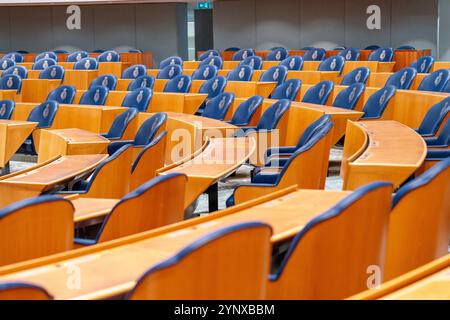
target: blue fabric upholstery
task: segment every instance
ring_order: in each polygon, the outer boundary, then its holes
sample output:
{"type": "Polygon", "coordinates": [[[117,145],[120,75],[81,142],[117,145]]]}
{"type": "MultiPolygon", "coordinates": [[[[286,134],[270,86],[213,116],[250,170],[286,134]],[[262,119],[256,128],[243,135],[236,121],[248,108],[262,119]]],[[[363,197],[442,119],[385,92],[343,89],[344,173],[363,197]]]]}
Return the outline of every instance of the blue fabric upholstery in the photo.
{"type": "Polygon", "coordinates": [[[416,48],[410,45],[403,45],[401,46],[400,46],[396,49],[401,50],[416,50],[416,48]]]}
{"type": "Polygon", "coordinates": [[[100,53],[100,54],[106,51],[107,50],[101,49],[95,49],[91,52],[96,53],[100,53]]]}
{"type": "Polygon", "coordinates": [[[26,79],[28,74],[28,70],[23,66],[19,65],[15,65],[3,71],[2,76],[7,75],[17,75],[23,79],[26,79]]]}
{"type": "Polygon", "coordinates": [[[287,99],[293,101],[297,96],[300,90],[301,86],[301,80],[297,79],[289,79],[282,84],[277,86],[272,93],[271,96],[272,99],[287,99]]]}
{"type": "Polygon", "coordinates": [[[362,119],[376,119],[381,117],[389,102],[395,94],[396,90],[395,86],[387,86],[383,88],[372,94],[366,102],[363,108],[364,115],[363,115],[362,119]]]}
{"type": "Polygon", "coordinates": [[[66,54],[70,53],[66,50],[62,49],[57,49],[52,51],[56,54],[66,54]]]}
{"type": "Polygon", "coordinates": [[[153,89],[155,81],[155,78],[149,75],[144,75],[138,77],[132,81],[130,83],[127,89],[127,91],[133,91],[137,89],[147,87],[145,88],[153,89]]]}
{"type": "Polygon", "coordinates": [[[121,139],[130,122],[135,118],[139,111],[135,108],[129,108],[129,109],[118,115],[114,120],[108,132],[108,133],[102,135],[106,138],[109,139],[121,139]]]}
{"type": "Polygon", "coordinates": [[[332,106],[351,110],[355,110],[354,109],[365,89],[365,85],[361,83],[356,83],[349,86],[343,90],[339,92],[333,102],[332,106]]]}
{"type": "Polygon", "coordinates": [[[213,98],[224,91],[227,81],[225,77],[221,76],[217,76],[213,78],[204,82],[199,89],[198,93],[207,94],[207,99],[209,99],[213,98]]]}
{"type": "Polygon", "coordinates": [[[239,65],[240,66],[246,65],[251,67],[254,70],[259,70],[261,69],[263,64],[263,60],[261,57],[252,55],[254,56],[250,56],[240,62],[239,65]]]}
{"type": "Polygon", "coordinates": [[[21,53],[17,52],[13,52],[4,55],[3,58],[7,58],[12,60],[16,63],[20,63],[24,62],[24,57],[21,53]]]}
{"type": "Polygon", "coordinates": [[[450,158],[450,149],[430,149],[427,151],[426,160],[431,161],[440,161],[445,159],[450,158]]]}
{"type": "Polygon", "coordinates": [[[228,81],[250,81],[252,80],[253,72],[254,69],[248,65],[240,65],[235,68],[228,73],[227,78],[228,81]]]}
{"type": "Polygon", "coordinates": [[[171,56],[161,61],[159,65],[159,69],[162,69],[170,65],[178,65],[182,67],[183,63],[183,59],[177,56],[171,56]]]}
{"type": "Polygon", "coordinates": [[[88,58],[84,58],[74,63],[73,69],[76,70],[94,70],[98,69],[98,62],[97,60],[93,58],[87,57],[88,58]]]}
{"type": "Polygon", "coordinates": [[[330,71],[339,72],[341,73],[344,67],[345,62],[345,58],[341,56],[337,55],[338,56],[332,56],[321,62],[318,68],[318,71],[330,71]]]}
{"type": "Polygon", "coordinates": [[[15,101],[11,100],[0,100],[0,119],[5,120],[10,120],[12,115],[15,108],[15,101]]]}
{"type": "Polygon", "coordinates": [[[107,88],[109,90],[113,91],[115,90],[117,85],[117,81],[118,81],[116,76],[112,74],[105,74],[98,77],[92,81],[88,89],[99,86],[103,86],[107,88]]]}
{"type": "Polygon", "coordinates": [[[360,54],[360,53],[359,49],[353,48],[349,48],[342,50],[338,55],[343,57],[346,61],[358,61],[360,54]]]}
{"type": "Polygon", "coordinates": [[[109,92],[108,88],[101,86],[97,86],[95,87],[91,87],[84,93],[83,94],[80,99],[79,104],[84,105],[104,105],[106,101],[109,92]]]}
{"type": "Polygon", "coordinates": [[[47,68],[40,72],[39,77],[39,79],[48,79],[53,80],[58,79],[63,80],[65,72],[64,67],[63,67],[59,65],[55,65],[47,68]]]}
{"type": "Polygon", "coordinates": [[[123,79],[135,79],[141,76],[146,75],[147,75],[147,67],[144,65],[138,64],[129,67],[125,70],[123,71],[122,76],[123,79]]]}
{"type": "Polygon", "coordinates": [[[244,101],[239,105],[234,113],[230,123],[237,126],[245,126],[249,124],[253,116],[256,111],[262,104],[264,100],[263,96],[256,95],[256,96],[251,97],[244,101]]]}
{"type": "Polygon", "coordinates": [[[89,54],[85,51],[76,51],[68,55],[66,61],[69,62],[76,62],[81,60],[84,58],[90,57],[89,56],[89,54]]]}
{"type": "Polygon", "coordinates": [[[287,58],[289,54],[288,55],[288,51],[284,48],[279,47],[279,48],[272,49],[272,51],[266,56],[266,60],[269,61],[281,61],[287,58]]]}
{"type": "Polygon", "coordinates": [[[439,132],[438,136],[432,137],[425,137],[424,139],[426,143],[428,146],[445,148],[449,146],[450,144],[450,118],[448,118],[443,126],[442,130],[439,132]]]}
{"type": "Polygon", "coordinates": [[[401,89],[408,90],[411,86],[415,78],[417,73],[416,69],[408,67],[406,68],[401,69],[390,76],[387,81],[385,85],[385,86],[392,85],[396,87],[397,89],[401,89]]]}
{"type": "Polygon", "coordinates": [[[370,45],[366,47],[365,46],[364,50],[376,50],[382,47],[378,45],[370,45]]]}
{"type": "Polygon", "coordinates": [[[369,61],[389,62],[390,62],[393,60],[394,52],[392,48],[388,47],[386,48],[379,48],[377,49],[369,55],[368,60],[369,61]]]}
{"type": "Polygon", "coordinates": [[[158,73],[156,78],[159,79],[167,79],[169,80],[174,78],[180,75],[182,75],[182,70],[181,66],[177,65],[169,65],[164,68],[160,69],[160,70],[158,73]]]}
{"type": "Polygon", "coordinates": [[[30,113],[26,121],[34,122],[38,122],[37,128],[41,129],[46,128],[50,128],[53,123],[55,117],[59,106],[58,102],[52,100],[50,101],[46,101],[35,107],[30,113]]]}
{"type": "Polygon", "coordinates": [[[317,84],[309,89],[308,90],[305,94],[302,100],[302,102],[315,104],[325,105],[334,87],[334,83],[331,81],[322,81],[317,84]]]}
{"type": "Polygon", "coordinates": [[[299,56],[291,56],[287,58],[280,62],[280,65],[282,65],[288,68],[288,70],[290,70],[297,71],[302,70],[303,64],[304,62],[303,57],[299,56]]]}
{"type": "Polygon", "coordinates": [[[124,98],[122,102],[122,106],[125,107],[131,108],[135,108],[140,112],[146,112],[150,103],[153,93],[152,89],[146,88],[140,88],[128,93],[124,98]]]}
{"type": "Polygon", "coordinates": [[[439,69],[428,75],[424,78],[423,79],[418,88],[418,90],[424,91],[441,92],[450,78],[450,71],[447,69],[439,69]]]}
{"type": "Polygon", "coordinates": [[[446,84],[442,90],[442,92],[449,93],[450,93],[450,80],[448,80],[446,84]]]}
{"type": "Polygon", "coordinates": [[[445,118],[450,111],[450,97],[447,97],[438,103],[434,105],[428,110],[421,123],[417,131],[417,132],[423,136],[434,136],[445,118]]]}
{"type": "Polygon", "coordinates": [[[99,63],[100,62],[119,62],[120,60],[120,54],[117,52],[112,50],[108,50],[100,54],[97,59],[99,63]]]}
{"type": "Polygon", "coordinates": [[[57,54],[51,51],[46,51],[48,52],[43,52],[37,55],[35,58],[34,62],[38,62],[39,60],[46,59],[51,59],[57,61],[58,61],[58,57],[57,54]]]}
{"type": "Polygon", "coordinates": [[[192,82],[191,77],[187,75],[178,75],[167,82],[162,92],[186,93],[188,93],[190,89],[192,82]]]}
{"type": "Polygon", "coordinates": [[[63,85],[51,91],[48,95],[46,99],[46,101],[52,101],[50,100],[56,101],[61,104],[72,104],[74,100],[76,94],[76,90],[74,86],[67,85],[63,85]]]}
{"type": "Polygon", "coordinates": [[[213,56],[217,56],[220,57],[220,55],[219,51],[214,49],[212,49],[205,51],[203,54],[198,57],[198,61],[202,61],[208,58],[213,56]]]}
{"type": "Polygon", "coordinates": [[[430,70],[434,63],[434,58],[431,56],[423,56],[411,64],[411,67],[415,69],[419,73],[429,73],[430,70]]]}
{"type": "Polygon", "coordinates": [[[0,285],[0,296],[2,292],[14,291],[23,289],[32,290],[41,293],[43,297],[46,296],[48,300],[53,300],[53,296],[48,293],[44,288],[37,285],[32,284],[23,282],[1,282],[0,285]]]}
{"type": "Polygon", "coordinates": [[[232,59],[232,61],[240,61],[244,60],[248,57],[256,55],[254,49],[242,49],[233,54],[232,59]]]}
{"type": "Polygon", "coordinates": [[[12,74],[13,75],[3,75],[0,79],[0,90],[17,90],[17,92],[20,92],[22,83],[22,80],[20,76],[12,74]]]}
{"type": "Polygon", "coordinates": [[[346,74],[342,80],[341,85],[350,85],[356,83],[361,83],[366,84],[367,81],[370,75],[370,69],[366,67],[359,67],[346,74]]]}
{"type": "Polygon", "coordinates": [[[208,65],[213,66],[214,66],[218,69],[221,69],[223,64],[223,61],[221,57],[219,56],[214,56],[207,58],[199,63],[199,67],[208,65]]]}
{"type": "Polygon", "coordinates": [[[193,72],[192,76],[192,80],[208,80],[216,76],[217,76],[218,70],[215,66],[211,65],[203,65],[193,72]]]}
{"type": "Polygon", "coordinates": [[[230,107],[234,100],[234,93],[224,92],[209,100],[207,102],[202,115],[204,117],[210,118],[223,121],[230,107]]]}
{"type": "Polygon", "coordinates": [[[316,48],[306,51],[303,56],[304,61],[319,61],[324,60],[326,53],[325,49],[321,48],[316,48]]]}
{"type": "Polygon", "coordinates": [[[240,48],[236,47],[231,47],[227,48],[223,51],[228,52],[236,52],[240,50],[240,48]]]}
{"type": "Polygon", "coordinates": [[[7,58],[3,58],[1,59],[0,60],[0,70],[5,70],[13,66],[15,66],[16,63],[11,59],[7,58]]]}
{"type": "Polygon", "coordinates": [[[309,46],[305,46],[307,47],[302,47],[301,50],[303,51],[307,51],[315,49],[315,47],[309,46]]]}
{"type": "Polygon", "coordinates": [[[285,80],[287,76],[288,70],[285,66],[275,66],[263,72],[259,80],[259,81],[264,82],[277,82],[278,85],[281,85],[285,80]]]}

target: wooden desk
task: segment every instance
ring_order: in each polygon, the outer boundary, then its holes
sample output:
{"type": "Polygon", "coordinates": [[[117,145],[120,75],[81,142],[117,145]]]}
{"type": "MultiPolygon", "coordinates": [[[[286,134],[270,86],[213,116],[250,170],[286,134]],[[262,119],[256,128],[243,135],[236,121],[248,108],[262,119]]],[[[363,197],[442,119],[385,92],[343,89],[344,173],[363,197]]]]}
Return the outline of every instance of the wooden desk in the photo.
{"type": "Polygon", "coordinates": [[[346,138],[341,169],[341,175],[344,180],[344,190],[353,190],[368,183],[380,180],[392,182],[397,188],[418,169],[422,164],[425,158],[427,149],[424,140],[413,130],[404,125],[395,121],[369,121],[357,122],[349,121],[347,125],[346,138]]]}
{"type": "Polygon", "coordinates": [[[74,216],[74,222],[80,226],[81,224],[85,225],[85,223],[89,221],[98,223],[100,221],[105,217],[120,200],[118,199],[87,198],[79,197],[81,198],[71,199],[73,205],[75,209],[74,216]]]}
{"type": "Polygon", "coordinates": [[[440,69],[450,69],[450,61],[435,61],[430,71],[430,73],[440,69]]]}
{"type": "Polygon", "coordinates": [[[309,220],[329,209],[350,193],[344,192],[332,192],[312,190],[297,190],[290,188],[266,197],[204,217],[193,219],[115,241],[50,257],[19,265],[0,268],[0,281],[21,280],[44,286],[56,299],[101,299],[121,295],[132,289],[137,279],[152,266],[173,255],[188,244],[209,233],[232,224],[251,221],[259,221],[270,224],[273,229],[272,241],[276,243],[290,238],[302,229],[309,220]],[[70,290],[67,286],[68,269],[76,265],[83,277],[80,289],[70,290]],[[109,270],[99,276],[98,270],[109,270]]]}
{"type": "Polygon", "coordinates": [[[237,98],[248,98],[255,95],[260,95],[264,97],[264,98],[268,98],[278,84],[275,82],[265,82],[251,81],[247,82],[235,81],[228,81],[224,91],[233,93],[237,98]]]}
{"type": "Polygon", "coordinates": [[[207,96],[206,94],[192,93],[183,94],[181,93],[172,93],[154,92],[147,112],[176,112],[181,113],[194,114],[197,110],[203,103],[207,96]]]}
{"type": "Polygon", "coordinates": [[[107,149],[110,141],[98,134],[79,129],[62,129],[58,130],[41,130],[38,157],[38,163],[44,162],[57,156],[72,155],[95,154],[107,154],[107,149]]]}
{"type": "Polygon", "coordinates": [[[112,74],[116,76],[117,78],[121,78],[122,72],[133,64],[129,63],[131,62],[100,62],[98,68],[98,75],[112,74]]]}
{"type": "Polygon", "coordinates": [[[108,157],[103,154],[101,155],[83,155],[65,156],[59,157],[55,160],[48,161],[27,169],[4,176],[0,178],[0,192],[2,196],[0,199],[0,206],[3,207],[14,202],[39,195],[47,191],[54,189],[55,187],[91,171],[108,157]]]}
{"type": "Polygon", "coordinates": [[[0,99],[3,100],[11,100],[18,101],[19,96],[20,97],[17,91],[18,90],[0,90],[0,99]]]}
{"type": "Polygon", "coordinates": [[[0,166],[1,168],[5,167],[12,157],[22,144],[37,126],[37,122],[32,122],[9,120],[0,120],[0,166]]]}
{"type": "Polygon", "coordinates": [[[23,102],[30,102],[41,103],[45,101],[49,93],[61,85],[61,80],[33,79],[22,79],[21,100],[23,102]]]}
{"type": "Polygon", "coordinates": [[[92,81],[95,79],[99,76],[99,71],[97,70],[66,70],[65,73],[64,79],[63,81],[64,85],[70,85],[74,86],[77,90],[87,90],[92,81]]]}

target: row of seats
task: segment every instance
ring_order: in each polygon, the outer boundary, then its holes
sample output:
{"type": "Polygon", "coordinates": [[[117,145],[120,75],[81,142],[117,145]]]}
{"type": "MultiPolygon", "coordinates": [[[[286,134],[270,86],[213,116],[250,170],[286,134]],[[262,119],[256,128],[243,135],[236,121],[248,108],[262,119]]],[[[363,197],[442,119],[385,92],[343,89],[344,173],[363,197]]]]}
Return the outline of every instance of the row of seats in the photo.
{"type": "MultiPolygon", "coordinates": [[[[58,54],[63,53],[67,53],[68,55],[66,61],[69,62],[75,62],[79,61],[84,58],[89,58],[89,53],[85,51],[76,51],[70,54],[66,51],[44,51],[37,55],[36,56],[34,61],[37,62],[43,59],[50,59],[58,62],[58,54]]],[[[120,62],[120,55],[117,51],[111,50],[104,50],[100,54],[96,59],[99,62],[120,62]]],[[[20,63],[24,62],[24,57],[22,53],[18,52],[12,52],[4,55],[1,59],[8,59],[16,63],[20,63]]]]}

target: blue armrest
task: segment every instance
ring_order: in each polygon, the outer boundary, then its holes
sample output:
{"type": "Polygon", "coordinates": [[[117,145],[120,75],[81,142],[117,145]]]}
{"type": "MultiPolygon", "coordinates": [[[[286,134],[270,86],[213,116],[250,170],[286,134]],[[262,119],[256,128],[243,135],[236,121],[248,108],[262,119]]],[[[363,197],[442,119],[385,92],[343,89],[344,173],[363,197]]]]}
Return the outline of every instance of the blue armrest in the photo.
{"type": "Polygon", "coordinates": [[[371,120],[380,119],[381,117],[382,116],[368,117],[367,115],[367,117],[363,115],[360,119],[361,120],[371,120]]]}
{"type": "Polygon", "coordinates": [[[281,147],[275,147],[269,148],[266,152],[266,158],[268,158],[272,156],[280,154],[281,155],[287,155],[292,154],[298,149],[294,146],[283,146],[281,147]]]}
{"type": "Polygon", "coordinates": [[[438,138],[436,137],[425,137],[424,139],[427,145],[432,146],[436,145],[438,142],[438,138]]]}
{"type": "Polygon", "coordinates": [[[97,242],[96,240],[92,239],[75,238],[74,241],[75,244],[77,244],[85,246],[95,245],[97,242]]]}
{"type": "Polygon", "coordinates": [[[226,206],[229,207],[230,207],[236,204],[235,203],[234,195],[237,189],[238,189],[241,187],[249,186],[260,187],[273,187],[276,185],[274,184],[265,184],[263,183],[259,184],[245,183],[240,185],[234,190],[232,195],[226,200],[226,206]]]}
{"type": "Polygon", "coordinates": [[[427,153],[426,160],[442,160],[446,158],[450,157],[450,149],[444,149],[440,150],[428,150],[427,153]]]}
{"type": "Polygon", "coordinates": [[[239,127],[237,131],[235,132],[233,136],[236,137],[242,137],[246,136],[247,133],[251,130],[256,131],[257,127],[255,126],[242,126],[244,127],[239,127]]]}
{"type": "Polygon", "coordinates": [[[265,163],[265,167],[284,167],[287,162],[290,159],[288,158],[280,158],[273,156],[265,163]]]}
{"type": "Polygon", "coordinates": [[[128,144],[132,144],[135,142],[132,140],[119,140],[121,141],[117,141],[111,142],[109,146],[108,147],[108,154],[111,155],[113,154],[123,146],[128,144]]]}

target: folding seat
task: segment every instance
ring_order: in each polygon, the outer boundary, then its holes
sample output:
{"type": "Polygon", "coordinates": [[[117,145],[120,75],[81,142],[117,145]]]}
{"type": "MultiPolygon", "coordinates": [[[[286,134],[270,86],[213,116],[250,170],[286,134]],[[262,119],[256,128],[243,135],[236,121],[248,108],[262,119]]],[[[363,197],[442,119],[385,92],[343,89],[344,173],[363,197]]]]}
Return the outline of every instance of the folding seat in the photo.
{"type": "Polygon", "coordinates": [[[304,53],[303,58],[304,61],[320,61],[324,60],[326,53],[325,49],[321,48],[313,48],[315,49],[311,49],[304,53]]]}
{"type": "Polygon", "coordinates": [[[105,103],[108,96],[109,91],[108,88],[101,86],[97,86],[93,87],[90,87],[87,91],[83,93],[80,99],[78,104],[83,105],[96,105],[103,106],[105,103]]]}
{"type": "Polygon", "coordinates": [[[256,55],[254,49],[242,49],[233,54],[232,59],[232,61],[241,61],[246,59],[247,57],[256,55]]]}
{"type": "Polygon", "coordinates": [[[366,84],[367,81],[370,75],[370,69],[366,67],[358,67],[345,75],[341,81],[341,85],[350,85],[356,83],[361,83],[366,84]]]}
{"type": "Polygon", "coordinates": [[[127,88],[127,91],[133,91],[140,88],[146,88],[153,89],[155,81],[155,78],[149,75],[142,75],[131,81],[127,88]]]}
{"type": "Polygon", "coordinates": [[[429,73],[434,63],[434,58],[431,56],[426,56],[419,58],[419,59],[412,63],[410,67],[414,68],[419,73],[429,73]]]}
{"type": "Polygon", "coordinates": [[[124,195],[105,218],[95,239],[89,239],[75,238],[75,243],[79,245],[92,245],[147,231],[153,229],[181,221],[184,219],[184,195],[186,186],[187,176],[180,173],[173,173],[161,176],[148,181],[130,193],[124,195]],[[150,205],[153,203],[157,203],[157,205],[150,205]]]}
{"type": "Polygon", "coordinates": [[[182,75],[182,69],[180,65],[169,65],[159,71],[157,75],[156,79],[167,79],[169,80],[174,78],[180,75],[182,75]]]}
{"type": "Polygon", "coordinates": [[[137,64],[129,67],[125,70],[123,72],[121,78],[126,79],[135,79],[141,76],[146,75],[147,75],[147,68],[146,66],[141,64],[137,64]]]}
{"type": "Polygon", "coordinates": [[[259,81],[262,82],[277,82],[277,85],[281,85],[286,79],[288,71],[287,67],[281,66],[274,66],[267,70],[262,73],[260,78],[259,81]]]}
{"type": "Polygon", "coordinates": [[[63,85],[51,91],[48,95],[46,99],[46,101],[50,101],[52,100],[57,102],[61,104],[72,104],[74,100],[76,94],[76,90],[74,86],[67,85],[63,85]]]}
{"type": "Polygon", "coordinates": [[[238,106],[231,119],[230,123],[237,126],[247,126],[251,122],[252,118],[256,111],[262,104],[264,100],[264,96],[257,95],[251,97],[244,101],[238,106]]]}
{"type": "Polygon", "coordinates": [[[133,108],[137,109],[139,113],[140,112],[146,112],[150,103],[153,93],[152,89],[146,88],[139,88],[135,90],[128,93],[124,98],[122,102],[122,107],[133,108]]]}
{"type": "Polygon", "coordinates": [[[253,72],[253,68],[247,65],[242,65],[238,66],[227,74],[227,80],[230,81],[250,81],[252,80],[253,72]]]}
{"type": "Polygon", "coordinates": [[[217,76],[218,70],[215,66],[211,65],[203,65],[193,72],[192,76],[192,80],[208,80],[216,76],[217,76]]]}
{"type": "Polygon", "coordinates": [[[270,239],[272,232],[270,225],[259,222],[244,222],[223,227],[199,237],[182,248],[173,256],[153,266],[136,280],[136,285],[127,296],[128,299],[137,300],[166,300],[179,299],[183,300],[208,299],[228,300],[232,299],[249,300],[259,300],[265,298],[265,284],[270,266],[270,239]]]}
{"type": "Polygon", "coordinates": [[[318,68],[318,71],[330,71],[339,72],[341,73],[344,67],[345,62],[345,58],[341,56],[333,56],[326,59],[321,62],[318,68]]]}
{"type": "Polygon", "coordinates": [[[428,147],[439,148],[448,148],[450,144],[450,118],[448,118],[442,128],[442,129],[437,136],[429,137],[424,137],[424,139],[428,147]]]}
{"type": "Polygon", "coordinates": [[[450,97],[447,97],[438,103],[434,105],[428,110],[421,123],[419,127],[416,131],[424,137],[430,137],[434,136],[438,131],[444,120],[450,112],[450,97]]]}
{"type": "Polygon", "coordinates": [[[2,281],[0,284],[0,300],[52,300],[53,298],[45,289],[39,286],[28,283],[16,282],[8,282],[2,281]]]}
{"type": "Polygon", "coordinates": [[[402,186],[396,193],[393,199],[392,210],[390,216],[386,252],[386,257],[383,281],[388,281],[443,256],[448,253],[448,242],[450,230],[450,217],[449,213],[450,203],[450,157],[438,163],[421,175],[402,186]]]}
{"type": "Polygon", "coordinates": [[[378,45],[370,45],[366,47],[365,46],[364,50],[376,50],[380,48],[382,48],[378,45]]]}
{"type": "Polygon", "coordinates": [[[356,83],[349,86],[343,90],[338,93],[332,104],[332,106],[345,109],[354,110],[356,105],[358,102],[365,89],[365,85],[361,83],[356,83]]]}
{"type": "Polygon", "coordinates": [[[239,67],[240,66],[246,65],[249,66],[254,70],[259,70],[262,68],[263,62],[262,58],[258,56],[249,56],[249,57],[243,60],[239,63],[239,67]]]}
{"type": "Polygon", "coordinates": [[[0,266],[3,266],[37,258],[70,250],[73,248],[74,225],[74,208],[70,201],[60,197],[52,195],[42,195],[17,202],[5,207],[0,210],[0,253],[0,266]]]}
{"type": "Polygon", "coordinates": [[[0,79],[0,90],[17,90],[18,93],[20,93],[22,83],[22,79],[21,77],[17,75],[12,74],[10,75],[2,75],[0,79]]]}
{"type": "Polygon", "coordinates": [[[107,88],[108,90],[113,91],[115,90],[117,85],[117,81],[118,81],[116,76],[112,74],[106,74],[98,77],[92,81],[89,87],[90,88],[99,86],[103,86],[107,88]]]}
{"type": "Polygon", "coordinates": [[[73,69],[76,70],[94,70],[98,69],[98,62],[97,60],[93,58],[87,57],[88,58],[84,58],[74,63],[73,69]]]}
{"type": "Polygon", "coordinates": [[[23,54],[22,54],[18,52],[13,52],[4,55],[3,58],[7,58],[12,60],[16,63],[20,63],[24,62],[24,58],[23,54]]]}
{"type": "Polygon", "coordinates": [[[66,61],[69,62],[76,62],[88,57],[89,57],[89,54],[85,51],[75,51],[67,56],[66,61]]]}
{"type": "Polygon", "coordinates": [[[210,79],[204,82],[199,89],[199,93],[206,94],[208,95],[206,99],[208,100],[212,98],[223,92],[225,88],[227,83],[227,79],[225,77],[221,76],[217,76],[215,77],[210,79]]]}
{"type": "Polygon", "coordinates": [[[15,66],[16,63],[11,59],[7,58],[1,58],[0,61],[0,70],[5,70],[13,66],[15,66]]]}
{"type": "Polygon", "coordinates": [[[230,107],[234,100],[234,93],[224,92],[209,100],[207,102],[202,115],[204,117],[210,118],[223,121],[230,107]]]}
{"type": "Polygon", "coordinates": [[[293,239],[286,254],[277,270],[268,277],[267,290],[267,299],[343,299],[367,289],[367,274],[369,266],[378,266],[383,269],[385,244],[389,221],[392,185],[386,182],[375,182],[357,189],[328,210],[309,221],[293,239]],[[329,250],[330,243],[340,244],[329,250]]]}
{"type": "Polygon", "coordinates": [[[369,120],[370,119],[379,119],[383,114],[388,104],[394,95],[395,95],[396,89],[395,87],[390,85],[391,86],[386,86],[371,95],[366,102],[362,110],[364,114],[361,119],[369,120]]]}
{"type": "Polygon", "coordinates": [[[269,61],[281,61],[287,58],[289,54],[288,55],[288,51],[285,48],[279,47],[277,48],[272,49],[272,51],[266,56],[266,60],[269,61]]]}
{"type": "Polygon", "coordinates": [[[26,79],[28,74],[28,70],[23,66],[17,65],[15,65],[3,71],[2,76],[7,75],[17,75],[21,77],[22,79],[26,79]]]}
{"type": "Polygon", "coordinates": [[[403,45],[399,47],[398,46],[397,50],[416,50],[416,48],[410,45],[403,45]]]}
{"type": "Polygon", "coordinates": [[[0,100],[0,119],[5,120],[10,120],[14,111],[15,107],[15,101],[11,100],[0,100]]]}
{"type": "Polygon", "coordinates": [[[112,50],[108,50],[100,54],[97,58],[98,62],[119,62],[120,60],[120,54],[117,52],[112,50]]]}
{"type": "Polygon", "coordinates": [[[334,87],[334,83],[331,81],[326,80],[326,81],[319,82],[319,83],[309,89],[308,90],[305,94],[302,100],[302,102],[307,103],[317,104],[321,105],[325,105],[334,87]]]}
{"type": "Polygon", "coordinates": [[[213,56],[208,58],[200,62],[199,67],[208,65],[210,66],[214,66],[218,69],[222,69],[223,61],[221,57],[217,56],[213,56]]]}
{"type": "Polygon", "coordinates": [[[42,59],[38,60],[33,64],[32,69],[33,70],[44,70],[50,66],[53,66],[57,65],[57,61],[50,58],[47,59],[42,59]]]}
{"type": "Polygon", "coordinates": [[[153,139],[156,135],[159,130],[164,126],[167,120],[167,114],[159,112],[153,115],[142,123],[135,136],[134,140],[127,140],[113,141],[108,147],[108,153],[111,155],[125,145],[129,144],[133,146],[142,148],[149,144],[153,139]]]}
{"type": "Polygon", "coordinates": [[[450,79],[446,84],[442,90],[442,92],[446,93],[450,93],[450,79]]]}
{"type": "Polygon", "coordinates": [[[393,85],[394,86],[398,89],[409,90],[415,78],[417,73],[416,69],[409,67],[408,67],[406,68],[401,69],[390,76],[386,82],[385,86],[393,85]]]}
{"type": "Polygon", "coordinates": [[[57,61],[58,61],[58,57],[56,53],[51,51],[46,51],[41,53],[36,56],[34,61],[35,63],[39,61],[39,60],[46,59],[51,59],[57,61]]]}
{"type": "Polygon", "coordinates": [[[280,65],[287,67],[289,71],[290,70],[297,71],[302,70],[303,64],[304,62],[303,57],[299,56],[291,56],[287,58],[280,62],[280,65]]]}
{"type": "Polygon", "coordinates": [[[55,66],[50,66],[42,71],[41,71],[39,75],[39,79],[46,79],[53,80],[58,79],[63,80],[64,78],[65,71],[64,67],[57,65],[53,65],[55,66]]]}
{"type": "Polygon", "coordinates": [[[198,61],[202,61],[210,57],[215,56],[219,57],[220,55],[219,51],[214,49],[212,49],[205,51],[203,54],[198,57],[198,61]]]}
{"type": "Polygon", "coordinates": [[[170,65],[178,65],[182,67],[183,63],[183,59],[177,56],[171,56],[161,61],[159,65],[159,69],[162,69],[170,65]]]}
{"type": "Polygon", "coordinates": [[[450,73],[449,69],[439,69],[430,74],[424,78],[423,79],[418,88],[418,90],[422,91],[441,92],[444,88],[447,82],[449,81],[450,77],[450,73]]]}
{"type": "Polygon", "coordinates": [[[288,80],[287,80],[283,83],[275,88],[271,95],[271,99],[287,99],[293,101],[297,96],[300,90],[301,84],[301,80],[297,79],[290,79],[288,80]]]}
{"type": "Polygon", "coordinates": [[[368,61],[389,62],[390,62],[393,60],[394,52],[392,48],[388,47],[386,48],[380,48],[371,53],[368,58],[368,61]]]}
{"type": "Polygon", "coordinates": [[[192,82],[191,77],[186,75],[178,75],[167,82],[163,90],[163,92],[184,93],[188,93],[190,89],[192,82]]]}
{"type": "Polygon", "coordinates": [[[360,54],[360,53],[359,49],[353,48],[345,48],[347,49],[343,49],[338,55],[342,57],[347,61],[358,61],[360,54]]]}
{"type": "Polygon", "coordinates": [[[101,135],[104,137],[110,140],[118,140],[122,139],[123,135],[125,132],[129,124],[136,116],[138,114],[138,110],[135,108],[129,108],[129,109],[118,115],[114,120],[108,132],[101,135]]]}

